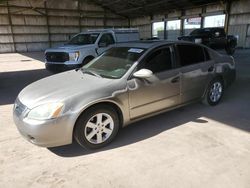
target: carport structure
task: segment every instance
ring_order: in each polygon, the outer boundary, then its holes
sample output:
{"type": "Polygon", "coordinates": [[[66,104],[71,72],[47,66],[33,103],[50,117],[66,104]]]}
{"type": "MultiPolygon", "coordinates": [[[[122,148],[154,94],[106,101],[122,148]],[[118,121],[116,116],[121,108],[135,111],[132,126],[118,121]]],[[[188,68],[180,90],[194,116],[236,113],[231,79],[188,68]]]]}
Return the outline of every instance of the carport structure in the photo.
{"type": "Polygon", "coordinates": [[[224,15],[223,25],[228,34],[238,35],[238,47],[250,47],[250,29],[249,25],[250,11],[250,2],[246,0],[227,0],[221,1],[215,0],[211,1],[205,0],[184,0],[180,1],[166,0],[155,1],[149,0],[117,0],[113,1],[101,0],[75,0],[71,1],[65,0],[54,0],[0,0],[0,52],[14,52],[37,51],[45,50],[47,48],[59,45],[66,42],[69,37],[75,34],[88,29],[132,27],[139,28],[141,38],[151,38],[154,34],[153,26],[155,22],[162,22],[162,27],[159,35],[163,38],[172,40],[189,32],[185,30],[185,22],[199,18],[199,27],[204,27],[205,18],[218,15],[224,15]],[[179,26],[173,30],[168,28],[168,23],[173,23],[177,22],[179,26]]]}
{"type": "Polygon", "coordinates": [[[19,188],[36,187],[69,187],[140,188],[162,187],[179,188],[193,187],[198,188],[249,188],[250,182],[250,121],[249,117],[250,105],[250,78],[249,49],[238,50],[234,56],[237,66],[237,78],[235,83],[225,92],[222,103],[215,107],[210,107],[197,103],[138,122],[121,130],[116,140],[102,150],[87,151],[75,144],[54,148],[42,148],[31,144],[21,137],[17,130],[12,118],[13,102],[20,91],[28,84],[52,74],[44,69],[43,50],[65,43],[69,37],[77,33],[88,29],[107,28],[135,27],[139,29],[141,38],[150,38],[154,36],[154,24],[158,22],[163,23],[163,30],[159,31],[160,36],[166,39],[186,34],[185,23],[187,19],[200,18],[199,27],[205,27],[206,18],[212,16],[225,15],[224,26],[228,33],[238,36],[238,47],[246,48],[250,47],[250,0],[219,1],[197,0],[160,0],[156,1],[148,0],[43,0],[0,0],[0,187],[15,187],[19,188]],[[180,27],[176,30],[168,29],[168,23],[180,22],[180,27]]]}

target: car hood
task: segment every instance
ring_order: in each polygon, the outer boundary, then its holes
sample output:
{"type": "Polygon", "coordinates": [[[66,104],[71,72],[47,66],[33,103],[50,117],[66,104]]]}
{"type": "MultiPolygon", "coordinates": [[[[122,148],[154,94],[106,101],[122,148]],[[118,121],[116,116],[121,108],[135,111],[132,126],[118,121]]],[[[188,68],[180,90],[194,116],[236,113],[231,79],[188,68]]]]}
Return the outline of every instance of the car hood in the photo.
{"type": "Polygon", "coordinates": [[[74,45],[64,44],[66,45],[54,48],[47,49],[46,52],[62,52],[60,51],[64,52],[67,51],[65,52],[79,50],[85,48],[90,48],[94,46],[94,44],[82,45],[74,45]]]}
{"type": "Polygon", "coordinates": [[[101,78],[81,72],[80,70],[78,71],[73,70],[51,76],[37,81],[31,84],[26,87],[19,93],[18,98],[22,103],[30,109],[45,103],[54,102],[60,102],[65,100],[71,97],[84,93],[86,97],[105,88],[111,84],[113,80],[111,79],[101,78]]]}

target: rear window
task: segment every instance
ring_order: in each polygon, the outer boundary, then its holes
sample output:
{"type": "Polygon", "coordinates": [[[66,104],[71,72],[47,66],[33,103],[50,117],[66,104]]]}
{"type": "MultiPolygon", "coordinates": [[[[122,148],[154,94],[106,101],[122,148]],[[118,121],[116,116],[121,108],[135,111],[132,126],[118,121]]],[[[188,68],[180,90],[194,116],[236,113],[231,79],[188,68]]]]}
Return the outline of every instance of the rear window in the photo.
{"type": "Polygon", "coordinates": [[[196,45],[180,44],[182,45],[177,45],[178,50],[179,54],[180,64],[182,66],[186,66],[199,63],[205,61],[204,52],[202,47],[196,45]]]}

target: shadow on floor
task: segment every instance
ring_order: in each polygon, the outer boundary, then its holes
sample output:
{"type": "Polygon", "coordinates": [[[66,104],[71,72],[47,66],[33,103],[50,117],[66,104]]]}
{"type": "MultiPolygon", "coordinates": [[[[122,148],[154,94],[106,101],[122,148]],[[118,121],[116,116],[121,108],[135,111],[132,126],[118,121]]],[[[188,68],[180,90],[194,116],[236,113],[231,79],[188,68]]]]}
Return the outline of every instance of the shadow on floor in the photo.
{"type": "MultiPolygon", "coordinates": [[[[43,62],[45,61],[45,58],[44,51],[39,51],[41,52],[28,52],[18,53],[24,56],[28,57],[27,62],[29,58],[32,59],[33,59],[43,62]]],[[[25,61],[24,59],[23,61],[25,61]]]]}
{"type": "Polygon", "coordinates": [[[13,104],[19,92],[26,86],[33,82],[48,76],[52,75],[53,74],[45,69],[39,69],[37,70],[20,71],[10,72],[6,72],[0,73],[0,105],[13,104]]]}

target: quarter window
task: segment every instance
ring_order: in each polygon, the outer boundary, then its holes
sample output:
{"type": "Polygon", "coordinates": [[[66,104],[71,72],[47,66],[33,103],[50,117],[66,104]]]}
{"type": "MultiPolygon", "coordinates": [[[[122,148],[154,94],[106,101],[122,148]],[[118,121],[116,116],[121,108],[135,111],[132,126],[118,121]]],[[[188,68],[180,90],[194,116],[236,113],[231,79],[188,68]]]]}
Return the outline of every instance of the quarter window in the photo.
{"type": "Polygon", "coordinates": [[[154,52],[150,55],[149,56],[146,60],[144,64],[144,68],[151,70],[154,73],[162,72],[168,70],[170,70],[172,67],[171,53],[170,48],[162,48],[164,49],[160,49],[154,52]]]}
{"type": "Polygon", "coordinates": [[[198,63],[205,61],[204,52],[202,47],[194,45],[190,45],[182,44],[181,45],[177,45],[178,50],[179,54],[180,64],[182,66],[186,66],[198,63]]]}

